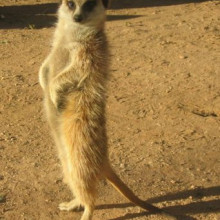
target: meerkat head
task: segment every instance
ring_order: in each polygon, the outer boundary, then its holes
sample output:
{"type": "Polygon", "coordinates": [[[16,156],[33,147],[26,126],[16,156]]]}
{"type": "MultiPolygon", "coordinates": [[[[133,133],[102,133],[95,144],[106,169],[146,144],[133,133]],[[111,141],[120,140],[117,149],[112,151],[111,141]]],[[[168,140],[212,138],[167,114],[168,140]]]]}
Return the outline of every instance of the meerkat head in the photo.
{"type": "Polygon", "coordinates": [[[66,23],[68,23],[68,26],[72,24],[73,25],[81,25],[97,27],[104,23],[105,19],[105,10],[108,6],[108,0],[62,0],[62,2],[61,6],[59,10],[59,18],[65,20],[66,23]]]}

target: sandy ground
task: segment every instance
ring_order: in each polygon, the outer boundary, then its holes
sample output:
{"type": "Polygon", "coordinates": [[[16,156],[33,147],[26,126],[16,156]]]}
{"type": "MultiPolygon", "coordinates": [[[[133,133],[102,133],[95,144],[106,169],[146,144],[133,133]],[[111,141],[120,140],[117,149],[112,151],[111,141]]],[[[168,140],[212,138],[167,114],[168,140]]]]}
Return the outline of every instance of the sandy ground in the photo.
{"type": "MultiPolygon", "coordinates": [[[[107,19],[106,30],[111,48],[111,77],[108,86],[107,118],[110,156],[113,166],[124,181],[142,198],[173,213],[181,215],[180,219],[215,220],[220,219],[220,105],[220,40],[220,6],[218,1],[174,0],[114,0],[107,19]]],[[[38,83],[38,68],[50,50],[51,39],[54,29],[56,5],[54,1],[32,0],[0,0],[0,7],[0,102],[0,219],[13,220],[66,220],[79,219],[82,213],[60,212],[57,207],[60,202],[71,199],[71,193],[62,182],[59,162],[44,114],[42,104],[42,92],[38,83]]],[[[133,206],[106,183],[101,183],[94,219],[102,220],[106,219],[123,220],[134,219],[159,220],[163,218],[133,206]]]]}

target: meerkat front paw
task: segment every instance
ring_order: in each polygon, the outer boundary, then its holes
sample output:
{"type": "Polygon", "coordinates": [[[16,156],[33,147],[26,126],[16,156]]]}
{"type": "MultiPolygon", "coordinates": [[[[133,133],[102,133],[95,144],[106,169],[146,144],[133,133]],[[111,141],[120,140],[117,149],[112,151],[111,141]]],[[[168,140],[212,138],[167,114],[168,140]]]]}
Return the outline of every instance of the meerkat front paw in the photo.
{"type": "Polygon", "coordinates": [[[63,211],[78,211],[82,210],[82,207],[79,202],[75,199],[74,199],[69,202],[64,202],[59,204],[59,209],[63,211]]]}
{"type": "Polygon", "coordinates": [[[48,83],[49,67],[45,64],[43,64],[40,69],[39,72],[39,82],[43,90],[45,90],[48,83]]]}
{"type": "Polygon", "coordinates": [[[49,90],[50,98],[52,102],[57,109],[58,106],[58,99],[59,87],[55,81],[52,81],[49,86],[49,90]]]}
{"type": "Polygon", "coordinates": [[[51,89],[50,90],[50,97],[52,102],[56,107],[57,105],[57,92],[51,89]]]}

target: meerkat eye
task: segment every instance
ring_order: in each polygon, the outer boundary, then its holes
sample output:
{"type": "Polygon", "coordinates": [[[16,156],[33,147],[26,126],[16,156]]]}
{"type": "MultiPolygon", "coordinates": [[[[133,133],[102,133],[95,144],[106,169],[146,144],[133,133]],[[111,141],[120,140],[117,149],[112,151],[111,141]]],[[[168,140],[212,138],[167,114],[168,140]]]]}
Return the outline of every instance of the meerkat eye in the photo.
{"type": "Polygon", "coordinates": [[[69,9],[74,9],[75,5],[76,4],[72,1],[67,1],[67,6],[68,4],[69,9]]]}
{"type": "Polygon", "coordinates": [[[83,8],[84,10],[89,12],[93,10],[96,5],[96,1],[94,0],[92,1],[87,1],[83,6],[83,8]]]}

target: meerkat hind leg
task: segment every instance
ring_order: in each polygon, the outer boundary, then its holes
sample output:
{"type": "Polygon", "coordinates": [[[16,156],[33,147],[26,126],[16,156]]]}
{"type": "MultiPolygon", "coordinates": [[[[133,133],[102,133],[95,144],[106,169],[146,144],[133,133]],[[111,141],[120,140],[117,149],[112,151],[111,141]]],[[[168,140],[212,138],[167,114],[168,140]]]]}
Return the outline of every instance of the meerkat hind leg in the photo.
{"type": "Polygon", "coordinates": [[[59,209],[63,211],[81,211],[83,207],[82,206],[78,200],[76,199],[74,199],[69,202],[64,202],[59,204],[59,209]]]}
{"type": "Polygon", "coordinates": [[[93,215],[94,210],[94,206],[92,205],[93,206],[89,205],[85,205],[84,212],[81,218],[81,220],[91,220],[93,215]]]}

